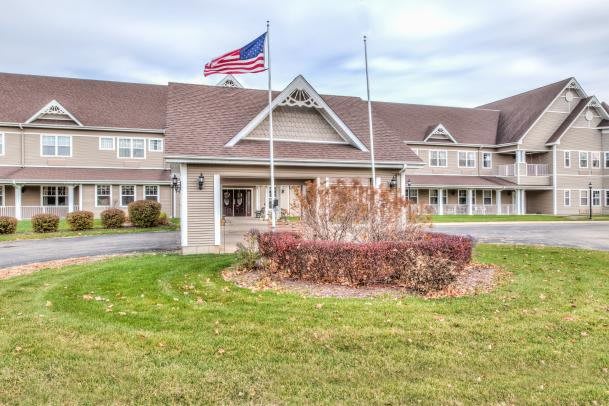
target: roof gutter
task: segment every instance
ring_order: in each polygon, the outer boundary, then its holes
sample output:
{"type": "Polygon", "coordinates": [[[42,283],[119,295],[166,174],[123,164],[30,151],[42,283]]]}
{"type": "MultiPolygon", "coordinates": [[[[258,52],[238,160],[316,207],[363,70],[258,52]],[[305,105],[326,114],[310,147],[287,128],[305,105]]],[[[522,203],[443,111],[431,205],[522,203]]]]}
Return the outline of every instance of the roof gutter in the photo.
{"type": "Polygon", "coordinates": [[[23,128],[33,128],[56,129],[86,130],[97,131],[131,132],[140,133],[144,133],[165,134],[166,130],[164,129],[153,129],[131,128],[92,126],[78,126],[68,125],[46,124],[20,123],[10,122],[0,122],[0,127],[17,127],[23,130],[23,128]]]}

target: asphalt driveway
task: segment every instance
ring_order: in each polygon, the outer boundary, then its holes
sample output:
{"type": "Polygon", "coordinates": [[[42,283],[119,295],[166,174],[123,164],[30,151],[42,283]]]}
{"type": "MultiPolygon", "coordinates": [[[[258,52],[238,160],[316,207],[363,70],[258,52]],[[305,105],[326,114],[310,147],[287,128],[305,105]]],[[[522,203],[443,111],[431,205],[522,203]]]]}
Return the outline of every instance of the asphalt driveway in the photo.
{"type": "Polygon", "coordinates": [[[4,268],[19,265],[70,258],[135,252],[177,250],[179,245],[179,236],[177,232],[152,232],[150,233],[136,233],[81,237],[67,238],[58,238],[34,240],[9,241],[0,243],[0,268],[4,268]]]}
{"type": "Polygon", "coordinates": [[[542,222],[498,223],[450,223],[436,224],[432,227],[438,231],[453,234],[464,234],[473,236],[480,242],[518,244],[533,244],[601,250],[609,250],[609,222],[599,221],[595,222],[542,222]]]}

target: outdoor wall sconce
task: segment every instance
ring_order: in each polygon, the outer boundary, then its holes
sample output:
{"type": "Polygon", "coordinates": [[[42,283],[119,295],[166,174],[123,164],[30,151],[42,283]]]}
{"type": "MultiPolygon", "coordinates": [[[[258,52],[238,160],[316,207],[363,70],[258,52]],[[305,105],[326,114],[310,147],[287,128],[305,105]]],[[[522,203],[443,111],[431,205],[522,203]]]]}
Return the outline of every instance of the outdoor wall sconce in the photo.
{"type": "Polygon", "coordinates": [[[198,187],[199,190],[202,190],[204,185],[204,177],[201,172],[197,179],[198,187]]]}
{"type": "Polygon", "coordinates": [[[389,185],[390,189],[395,189],[397,186],[397,175],[393,175],[392,179],[389,181],[389,185]]]}
{"type": "Polygon", "coordinates": [[[172,177],[172,180],[171,187],[174,191],[179,193],[181,189],[181,182],[178,178],[176,174],[175,173],[172,177]]]}

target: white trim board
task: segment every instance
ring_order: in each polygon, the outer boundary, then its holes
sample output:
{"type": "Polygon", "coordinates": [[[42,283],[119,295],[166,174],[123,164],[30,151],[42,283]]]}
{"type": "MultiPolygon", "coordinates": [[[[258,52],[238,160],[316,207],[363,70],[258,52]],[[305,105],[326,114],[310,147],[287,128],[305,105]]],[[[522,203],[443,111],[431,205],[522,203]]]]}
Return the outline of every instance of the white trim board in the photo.
{"type": "Polygon", "coordinates": [[[46,114],[54,114],[67,116],[71,120],[76,123],[79,127],[83,127],[83,124],[81,122],[56,100],[52,100],[43,107],[24,123],[29,124],[36,120],[41,119],[42,116],[46,114]],[[51,109],[55,109],[59,111],[56,113],[51,111],[51,109]]]}

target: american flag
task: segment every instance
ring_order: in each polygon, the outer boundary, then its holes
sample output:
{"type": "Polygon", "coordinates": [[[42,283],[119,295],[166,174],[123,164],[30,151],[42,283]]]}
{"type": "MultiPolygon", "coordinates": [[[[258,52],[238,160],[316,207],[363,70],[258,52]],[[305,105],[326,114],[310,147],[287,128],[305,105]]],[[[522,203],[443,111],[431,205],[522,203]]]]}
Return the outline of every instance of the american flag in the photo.
{"type": "Polygon", "coordinates": [[[212,60],[205,65],[204,76],[208,76],[214,74],[232,74],[255,73],[265,71],[264,48],[266,33],[265,33],[243,47],[224,54],[212,60]]]}

